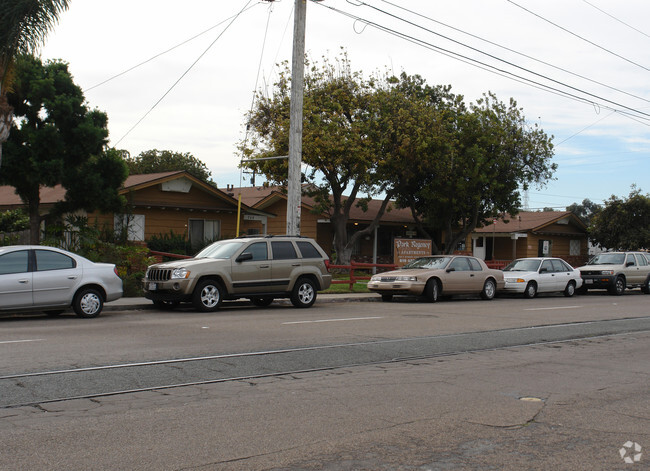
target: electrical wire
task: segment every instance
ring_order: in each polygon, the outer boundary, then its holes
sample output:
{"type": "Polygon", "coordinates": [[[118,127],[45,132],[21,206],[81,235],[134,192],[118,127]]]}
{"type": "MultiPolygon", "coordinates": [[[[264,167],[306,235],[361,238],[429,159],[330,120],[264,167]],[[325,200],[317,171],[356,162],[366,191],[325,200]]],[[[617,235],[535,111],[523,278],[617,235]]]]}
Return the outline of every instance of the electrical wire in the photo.
{"type": "Polygon", "coordinates": [[[598,7],[586,0],[582,1],[597,10],[609,17],[629,28],[649,38],[650,38],[650,35],[649,35],[642,31],[638,29],[623,21],[609,13],[598,7]]]}
{"type": "Polygon", "coordinates": [[[650,114],[646,113],[616,102],[599,96],[547,76],[518,65],[476,48],[422,26],[369,4],[359,1],[358,4],[365,6],[393,18],[401,21],[447,40],[493,59],[541,78],[573,90],[609,103],[646,116],[650,119],[650,114]]]}
{"type": "Polygon", "coordinates": [[[650,69],[621,55],[610,50],[567,29],[522,6],[518,4],[512,0],[506,0],[510,3],[525,11],[538,18],[582,40],[598,48],[627,62],[645,70],[650,72],[650,69]]]}
{"type": "Polygon", "coordinates": [[[242,10],[240,10],[238,14],[234,16],[230,22],[226,27],[217,37],[199,56],[172,85],[150,109],[114,144],[114,148],[135,129],[162,101],[178,84],[205,55],[230,27],[239,16],[246,10],[248,6],[253,0],[249,0],[242,10]]]}
{"type": "MultiPolygon", "coordinates": [[[[362,22],[377,29],[428,49],[433,50],[443,55],[512,80],[586,104],[597,105],[603,108],[614,111],[615,110],[624,115],[630,115],[630,111],[639,114],[630,116],[643,120],[650,120],[650,114],[625,106],[574,87],[558,82],[561,85],[570,88],[575,88],[578,92],[586,94],[629,110],[625,111],[603,104],[597,102],[528,78],[515,74],[511,72],[447,49],[434,45],[430,43],[371,21],[322,3],[311,0],[316,4],[354,20],[362,22]]],[[[645,125],[650,126],[648,123],[640,123],[645,125]]]]}
{"type": "Polygon", "coordinates": [[[577,73],[555,65],[510,48],[499,44],[463,30],[409,9],[396,4],[387,0],[380,0],[382,2],[432,22],[443,26],[465,35],[499,48],[518,55],[579,78],[640,100],[650,103],[650,100],[628,92],[577,73]]]}

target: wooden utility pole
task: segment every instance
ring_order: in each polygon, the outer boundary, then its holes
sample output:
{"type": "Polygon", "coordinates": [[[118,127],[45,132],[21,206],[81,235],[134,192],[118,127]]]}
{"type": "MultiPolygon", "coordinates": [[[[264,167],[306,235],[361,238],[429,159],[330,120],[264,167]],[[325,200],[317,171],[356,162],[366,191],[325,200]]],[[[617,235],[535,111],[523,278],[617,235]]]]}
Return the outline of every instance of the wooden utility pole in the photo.
{"type": "Polygon", "coordinates": [[[307,0],[295,0],[292,68],[290,114],[290,127],[289,144],[287,218],[286,231],[288,235],[300,235],[301,189],[301,167],[303,116],[304,68],[305,40],[306,6],[307,0]]]}

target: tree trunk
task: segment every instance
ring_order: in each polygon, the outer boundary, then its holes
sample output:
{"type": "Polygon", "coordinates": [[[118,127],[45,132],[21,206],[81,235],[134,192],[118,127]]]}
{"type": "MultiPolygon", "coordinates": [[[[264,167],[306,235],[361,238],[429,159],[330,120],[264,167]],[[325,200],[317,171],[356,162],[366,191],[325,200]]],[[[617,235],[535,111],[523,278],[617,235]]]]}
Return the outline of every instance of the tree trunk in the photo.
{"type": "Polygon", "coordinates": [[[9,134],[13,117],[13,108],[8,104],[6,95],[0,93],[0,168],[2,161],[2,144],[8,140],[9,134]]]}

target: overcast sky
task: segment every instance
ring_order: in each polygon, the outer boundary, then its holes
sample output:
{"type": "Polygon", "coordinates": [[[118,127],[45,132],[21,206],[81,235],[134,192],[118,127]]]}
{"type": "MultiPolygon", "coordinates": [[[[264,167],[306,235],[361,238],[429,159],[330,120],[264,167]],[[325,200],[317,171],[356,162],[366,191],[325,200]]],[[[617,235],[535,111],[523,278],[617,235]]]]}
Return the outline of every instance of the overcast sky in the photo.
{"type": "MultiPolygon", "coordinates": [[[[453,93],[462,94],[469,103],[491,90],[504,102],[514,97],[530,123],[537,123],[554,139],[557,177],[542,190],[530,189],[528,202],[529,208],[555,207],[559,209],[587,198],[600,204],[612,195],[627,196],[634,183],[646,193],[650,192],[650,31],[650,3],[646,0],[547,0],[543,2],[527,0],[326,0],[307,4],[306,49],[313,58],[334,57],[345,47],[354,69],[367,73],[388,70],[422,75],[430,85],[451,84],[453,93]]],[[[164,0],[73,0],[41,52],[44,59],[65,59],[90,106],[108,113],[111,144],[134,155],[151,148],[189,152],[206,164],[220,187],[241,184],[235,145],[244,137],[243,119],[252,102],[255,88],[270,90],[277,76],[277,63],[291,59],[294,0],[269,2],[250,0],[187,0],[181,3],[164,0]]]]}

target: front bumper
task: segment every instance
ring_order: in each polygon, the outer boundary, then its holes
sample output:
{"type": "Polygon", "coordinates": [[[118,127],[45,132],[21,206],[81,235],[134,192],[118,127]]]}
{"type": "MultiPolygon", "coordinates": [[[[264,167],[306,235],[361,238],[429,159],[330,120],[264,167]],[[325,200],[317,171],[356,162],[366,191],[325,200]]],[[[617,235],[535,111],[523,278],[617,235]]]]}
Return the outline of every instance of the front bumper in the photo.
{"type": "Polygon", "coordinates": [[[505,293],[524,293],[527,285],[527,281],[520,282],[512,281],[508,281],[506,280],[502,289],[505,293]]]}
{"type": "Polygon", "coordinates": [[[423,294],[425,283],[414,281],[373,282],[372,281],[367,284],[369,290],[376,293],[381,294],[408,295],[418,296],[423,294]]]}
{"type": "Polygon", "coordinates": [[[607,289],[614,286],[616,276],[612,275],[582,275],[583,284],[583,288],[590,289],[590,288],[597,289],[607,289]]]}
{"type": "Polygon", "coordinates": [[[191,297],[190,280],[186,280],[152,281],[145,279],[143,282],[144,297],[153,301],[182,301],[187,300],[191,297]]]}

